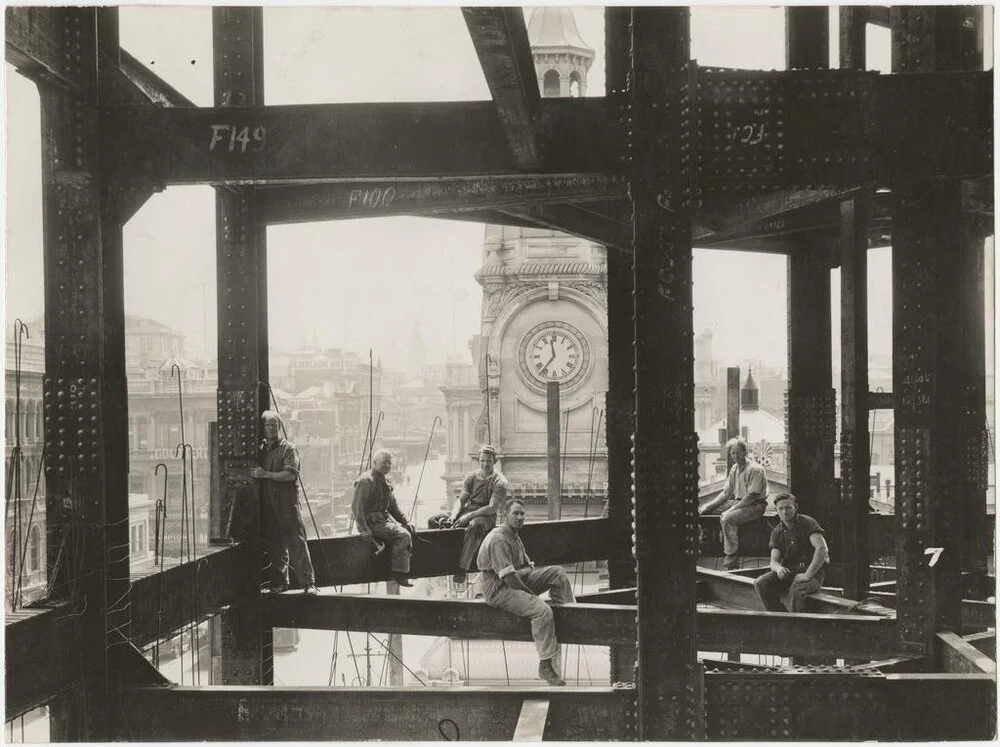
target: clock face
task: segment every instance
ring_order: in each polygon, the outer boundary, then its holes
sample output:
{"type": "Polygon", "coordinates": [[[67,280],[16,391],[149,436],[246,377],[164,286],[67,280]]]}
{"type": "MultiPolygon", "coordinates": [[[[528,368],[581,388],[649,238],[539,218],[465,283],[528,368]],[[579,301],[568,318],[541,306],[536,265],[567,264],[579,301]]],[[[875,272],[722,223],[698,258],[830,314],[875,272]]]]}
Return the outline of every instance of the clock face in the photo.
{"type": "Polygon", "coordinates": [[[520,367],[527,380],[537,388],[542,387],[549,382],[557,382],[563,385],[570,385],[582,380],[590,365],[590,348],[585,336],[573,326],[562,322],[545,322],[534,327],[524,337],[521,344],[520,367]]]}

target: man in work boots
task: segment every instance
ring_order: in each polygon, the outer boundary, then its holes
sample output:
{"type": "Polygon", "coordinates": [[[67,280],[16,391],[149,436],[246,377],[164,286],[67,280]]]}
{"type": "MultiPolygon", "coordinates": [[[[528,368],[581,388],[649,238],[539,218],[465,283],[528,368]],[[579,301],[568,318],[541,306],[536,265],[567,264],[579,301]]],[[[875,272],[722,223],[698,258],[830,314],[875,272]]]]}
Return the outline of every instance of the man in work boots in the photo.
{"type": "Polygon", "coordinates": [[[518,534],[525,521],[525,507],[519,499],[508,499],[501,508],[502,524],[491,531],[480,546],[476,563],[481,572],[480,583],[485,601],[488,605],[531,620],[532,634],[540,660],[538,675],[554,687],[566,685],[559,672],[559,644],[557,640],[552,608],[537,596],[548,589],[552,604],[575,603],[575,598],[571,584],[563,568],[559,566],[536,568],[529,558],[518,534]]]}
{"type": "Polygon", "coordinates": [[[261,465],[251,468],[250,477],[261,481],[261,495],[264,508],[266,529],[274,576],[272,590],[283,593],[288,587],[289,560],[306,594],[317,595],[314,569],[309,553],[298,499],[299,456],[295,446],[279,435],[280,419],[276,411],[269,410],[262,413],[263,442],[261,448],[261,465]]]}
{"type": "Polygon", "coordinates": [[[462,492],[446,526],[465,529],[458,565],[459,569],[453,579],[456,585],[464,585],[484,537],[496,526],[496,513],[505,501],[509,487],[507,479],[495,469],[496,451],[493,446],[483,445],[479,452],[479,470],[471,473],[464,479],[462,492]]]}
{"type": "Polygon", "coordinates": [[[392,469],[392,456],[387,450],[379,450],[374,454],[371,470],[360,477],[356,483],[352,507],[359,533],[368,541],[381,540],[390,549],[392,577],[400,586],[411,587],[412,583],[408,579],[412,549],[412,536],[415,532],[399,508],[391,484],[386,477],[392,469]]]}
{"type": "Polygon", "coordinates": [[[699,515],[707,513],[722,505],[726,507],[720,518],[725,556],[724,567],[729,571],[739,566],[739,527],[762,517],[766,510],[769,486],[764,467],[747,457],[747,444],[743,438],[729,439],[726,446],[733,463],[723,490],[714,498],[699,507],[699,515]]]}

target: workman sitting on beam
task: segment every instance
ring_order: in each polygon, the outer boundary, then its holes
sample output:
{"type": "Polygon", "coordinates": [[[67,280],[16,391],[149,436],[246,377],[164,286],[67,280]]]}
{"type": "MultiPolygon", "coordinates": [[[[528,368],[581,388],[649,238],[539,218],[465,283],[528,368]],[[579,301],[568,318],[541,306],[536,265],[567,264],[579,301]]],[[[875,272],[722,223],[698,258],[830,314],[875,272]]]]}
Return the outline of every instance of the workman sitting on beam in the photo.
{"type": "Polygon", "coordinates": [[[559,644],[556,635],[553,612],[538,596],[548,589],[551,602],[555,604],[574,603],[575,599],[571,584],[564,569],[558,565],[536,568],[528,556],[518,533],[525,522],[525,506],[519,499],[507,499],[501,508],[502,524],[490,531],[480,547],[477,558],[477,565],[481,572],[480,583],[484,599],[488,605],[531,620],[532,634],[540,660],[538,672],[540,678],[552,685],[561,686],[566,684],[560,675],[559,644]]]}
{"type": "Polygon", "coordinates": [[[456,585],[464,585],[467,580],[467,575],[472,568],[483,539],[496,525],[497,512],[503,504],[509,489],[509,482],[495,467],[497,455],[496,448],[484,444],[479,451],[479,470],[468,474],[463,483],[463,488],[451,514],[439,514],[430,520],[431,525],[440,528],[464,528],[465,532],[458,562],[458,570],[452,579],[456,585]]]}
{"type": "Polygon", "coordinates": [[[723,565],[728,571],[739,567],[739,527],[763,517],[766,510],[769,487],[764,467],[747,457],[747,442],[742,438],[732,438],[726,444],[726,449],[733,463],[722,491],[714,498],[699,507],[698,512],[702,515],[724,505],[720,520],[723,536],[725,559],[723,565]]]}
{"type": "Polygon", "coordinates": [[[790,612],[805,612],[805,597],[821,588],[829,555],[823,529],[815,519],[797,511],[797,501],[793,494],[786,492],[777,495],[773,501],[781,522],[772,532],[769,544],[771,549],[770,571],[754,581],[755,590],[767,611],[786,612],[780,600],[780,593],[788,589],[790,612]]]}
{"type": "Polygon", "coordinates": [[[412,583],[408,580],[412,550],[412,537],[415,533],[414,527],[408,523],[398,506],[391,482],[386,478],[392,468],[392,454],[385,449],[376,451],[372,463],[372,469],[356,480],[352,508],[359,533],[378,548],[378,539],[390,548],[392,579],[401,586],[411,587],[412,583]]]}

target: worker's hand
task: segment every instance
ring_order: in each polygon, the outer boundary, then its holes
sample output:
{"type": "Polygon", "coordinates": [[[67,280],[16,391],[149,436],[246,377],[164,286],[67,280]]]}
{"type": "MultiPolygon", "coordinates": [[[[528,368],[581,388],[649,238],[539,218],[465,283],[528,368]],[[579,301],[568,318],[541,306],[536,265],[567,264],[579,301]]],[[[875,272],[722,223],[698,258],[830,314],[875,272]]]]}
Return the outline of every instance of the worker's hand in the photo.
{"type": "Polygon", "coordinates": [[[261,479],[264,477],[265,471],[262,467],[256,466],[250,469],[250,477],[257,479],[261,479]]]}
{"type": "Polygon", "coordinates": [[[804,573],[798,573],[794,574],[793,583],[797,582],[795,581],[804,582],[802,583],[812,580],[812,577],[804,573]]]}
{"type": "Polygon", "coordinates": [[[452,528],[463,528],[469,524],[469,520],[467,516],[460,517],[452,523],[452,528]]]}
{"type": "Polygon", "coordinates": [[[779,579],[783,580],[787,578],[792,575],[792,571],[787,568],[788,567],[783,566],[779,566],[777,573],[779,579]]]}
{"type": "Polygon", "coordinates": [[[361,537],[368,541],[372,541],[372,534],[369,528],[359,528],[359,532],[361,537]]]}
{"type": "Polygon", "coordinates": [[[406,530],[410,533],[411,537],[415,537],[416,532],[416,528],[411,524],[408,523],[403,525],[406,530]]]}

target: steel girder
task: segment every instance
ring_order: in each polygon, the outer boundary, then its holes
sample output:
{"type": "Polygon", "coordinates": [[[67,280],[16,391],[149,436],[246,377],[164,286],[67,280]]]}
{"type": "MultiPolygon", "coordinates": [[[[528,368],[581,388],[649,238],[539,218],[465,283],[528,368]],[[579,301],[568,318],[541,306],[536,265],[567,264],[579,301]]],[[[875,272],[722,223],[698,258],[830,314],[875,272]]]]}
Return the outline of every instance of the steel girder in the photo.
{"type": "Polygon", "coordinates": [[[884,658],[891,654],[901,653],[896,637],[896,621],[889,618],[841,614],[799,614],[730,610],[700,610],[698,614],[698,650],[801,656],[821,656],[851,658],[884,658]]]}
{"type": "Polygon", "coordinates": [[[81,676],[77,648],[79,640],[78,622],[79,615],[68,601],[51,607],[23,609],[5,614],[5,713],[7,719],[48,702],[59,694],[78,686],[81,676]]]}
{"type": "Polygon", "coordinates": [[[980,740],[992,738],[996,725],[996,681],[988,675],[815,673],[803,672],[762,673],[710,672],[705,674],[705,706],[709,739],[722,740],[793,741],[848,741],[980,740]]]}
{"type": "Polygon", "coordinates": [[[226,606],[250,600],[259,593],[256,568],[259,563],[259,551],[250,543],[220,549],[212,548],[198,560],[178,565],[132,579],[131,596],[132,630],[131,641],[140,647],[158,639],[162,640],[192,621],[213,616],[226,606]]]}
{"type": "MultiPolygon", "coordinates": [[[[530,522],[521,529],[521,537],[533,560],[539,565],[560,564],[606,558],[612,547],[607,518],[530,522]]],[[[382,581],[390,579],[389,559],[386,555],[372,556],[372,545],[359,536],[310,540],[309,544],[318,584],[324,586],[382,581]]],[[[464,534],[463,529],[421,530],[417,532],[411,564],[411,577],[449,576],[455,572],[457,560],[464,534]]]]}
{"type": "MultiPolygon", "coordinates": [[[[275,627],[449,636],[459,638],[531,640],[529,622],[489,607],[481,601],[400,598],[392,596],[325,594],[313,598],[298,593],[273,596],[266,601],[265,615],[269,625],[275,627]]],[[[788,614],[735,610],[702,609],[697,612],[697,650],[773,654],[790,656],[815,655],[868,658],[882,658],[897,651],[894,619],[870,616],[839,614],[788,614]]],[[[596,645],[632,644],[635,640],[635,605],[602,604],[552,605],[560,642],[596,645]]]]}
{"type": "Polygon", "coordinates": [[[534,129],[539,112],[541,96],[523,13],[521,7],[464,7],[462,11],[517,167],[523,170],[537,169],[541,162],[540,145],[534,129]]]}
{"type": "Polygon", "coordinates": [[[387,181],[365,181],[265,187],[259,190],[262,220],[268,224],[302,222],[346,218],[364,218],[403,214],[432,214],[442,210],[464,211],[520,205],[625,198],[625,184],[623,178],[604,174],[586,175],[528,175],[499,178],[465,178],[387,181]]]}
{"type": "Polygon", "coordinates": [[[993,659],[981,652],[969,642],[951,631],[941,631],[935,635],[934,647],[935,669],[942,672],[980,674],[988,674],[996,676],[997,670],[996,663],[993,659]]]}
{"type": "Polygon", "coordinates": [[[635,412],[633,479],[634,502],[633,533],[637,573],[637,666],[639,737],[645,740],[700,739],[704,737],[702,671],[696,657],[697,641],[695,570],[699,539],[697,516],[697,436],[694,431],[694,392],[692,336],[692,215],[696,200],[694,185],[697,156],[696,115],[700,93],[690,61],[690,13],[688,8],[643,8],[632,9],[632,78],[630,150],[630,193],[634,208],[635,412]]]}
{"type": "MultiPolygon", "coordinates": [[[[271,627],[448,636],[456,638],[521,640],[532,641],[530,621],[490,607],[481,601],[445,599],[407,598],[381,595],[323,594],[314,597],[290,593],[269,596],[265,609],[266,620],[271,627]]],[[[559,643],[606,645],[635,642],[635,606],[601,604],[552,605],[559,643]]]]}
{"type": "MultiPolygon", "coordinates": [[[[431,741],[443,735],[465,741],[512,739],[524,700],[542,697],[550,702],[545,739],[608,741],[637,738],[629,729],[631,689],[532,688],[528,689],[430,688],[386,689],[322,688],[178,688],[132,687],[123,692],[122,706],[128,731],[121,736],[135,741],[340,740],[400,739],[431,741]]],[[[710,671],[705,674],[706,736],[712,740],[804,741],[861,740],[907,741],[944,739],[989,740],[995,727],[996,680],[986,675],[710,671]]]]}
{"type": "Polygon", "coordinates": [[[121,703],[131,728],[125,736],[131,741],[251,741],[298,740],[325,741],[413,740],[427,742],[444,738],[466,741],[504,741],[513,738],[524,700],[543,697],[550,702],[544,737],[556,741],[608,741],[635,738],[625,729],[632,693],[629,689],[591,688],[411,688],[401,689],[270,687],[192,688],[135,688],[126,689],[121,703]]]}
{"type": "MultiPolygon", "coordinates": [[[[991,169],[992,73],[967,72],[883,76],[859,71],[725,71],[691,68],[700,101],[697,126],[701,135],[691,161],[699,167],[701,192],[729,199],[777,189],[857,188],[872,184],[909,183],[933,177],[980,177],[991,169]],[[908,128],[919,120],[923,137],[912,138],[908,128]]],[[[522,171],[511,152],[503,120],[492,101],[397,104],[349,104],[204,108],[112,107],[104,111],[105,150],[110,170],[117,180],[132,183],[277,183],[298,181],[516,175],[522,171]]],[[[535,129],[541,160],[531,171],[550,174],[617,173],[615,131],[605,98],[540,100],[535,129]]]]}

